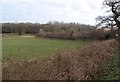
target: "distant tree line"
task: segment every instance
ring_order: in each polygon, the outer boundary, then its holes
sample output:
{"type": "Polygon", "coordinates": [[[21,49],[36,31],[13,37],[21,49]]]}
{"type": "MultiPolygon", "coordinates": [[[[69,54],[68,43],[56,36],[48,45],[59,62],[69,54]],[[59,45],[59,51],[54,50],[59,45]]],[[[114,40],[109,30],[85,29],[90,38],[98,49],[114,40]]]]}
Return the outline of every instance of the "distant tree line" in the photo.
{"type": "Polygon", "coordinates": [[[24,33],[28,33],[33,34],[37,33],[40,27],[40,24],[35,23],[37,24],[27,23],[3,23],[2,26],[2,33],[19,33],[17,34],[22,35],[24,33]]]}
{"type": "MultiPolygon", "coordinates": [[[[109,31],[104,31],[104,29],[101,29],[97,30],[96,27],[89,25],[82,24],[76,23],[66,23],[60,22],[54,21],[56,22],[48,22],[47,24],[33,23],[3,23],[2,26],[2,33],[16,33],[20,35],[25,34],[34,34],[38,37],[50,38],[57,39],[72,39],[70,40],[79,39],[97,39],[101,40],[111,37],[110,33],[111,35],[112,33],[109,31]]],[[[115,35],[115,30],[113,34],[114,35],[115,35]]]]}
{"type": "Polygon", "coordinates": [[[74,23],[70,23],[56,22],[49,22],[46,24],[32,23],[3,23],[2,26],[2,33],[19,33],[17,34],[22,35],[24,33],[36,34],[40,32],[40,31],[49,32],[64,32],[62,31],[67,32],[72,30],[70,29],[73,29],[77,31],[89,31],[93,29],[93,26],[89,25],[74,23]]]}

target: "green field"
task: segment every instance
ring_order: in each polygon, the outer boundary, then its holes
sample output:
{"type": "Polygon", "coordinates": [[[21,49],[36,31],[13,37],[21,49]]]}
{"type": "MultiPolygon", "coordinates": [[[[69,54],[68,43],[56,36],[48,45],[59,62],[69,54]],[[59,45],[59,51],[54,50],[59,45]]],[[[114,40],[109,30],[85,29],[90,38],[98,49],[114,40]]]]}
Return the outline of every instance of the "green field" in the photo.
{"type": "Polygon", "coordinates": [[[39,58],[41,58],[55,54],[58,51],[64,49],[71,49],[71,50],[82,47],[90,43],[90,41],[81,41],[83,40],[79,41],[80,40],[76,41],[66,40],[61,40],[47,39],[43,38],[31,37],[13,36],[3,36],[2,39],[2,53],[3,58],[24,58],[33,56],[39,58]]]}
{"type": "MultiPolygon", "coordinates": [[[[28,37],[24,36],[23,38],[23,36],[11,35],[6,35],[2,37],[2,49],[3,63],[14,62],[14,60],[15,58],[15,61],[21,59],[19,60],[24,59],[23,60],[25,59],[25,61],[30,58],[30,59],[33,58],[38,58],[40,60],[44,58],[44,57],[48,57],[53,55],[62,50],[67,49],[71,50],[72,51],[77,51],[75,50],[79,51],[76,49],[82,48],[86,46],[87,46],[93,42],[94,41],[80,40],[62,40],[52,39],[42,38],[32,37],[29,35],[28,37]]],[[[99,80],[103,79],[103,80],[120,79],[120,71],[119,67],[120,67],[119,63],[120,61],[119,62],[120,54],[120,50],[117,51],[111,60],[106,60],[108,61],[104,63],[102,69],[104,69],[99,78],[98,78],[99,80]]],[[[95,48],[94,52],[96,50],[95,48]]],[[[101,43],[100,46],[101,48],[101,43]]],[[[21,61],[17,61],[19,62],[21,61]]],[[[11,69],[13,69],[12,67],[11,69]]]]}

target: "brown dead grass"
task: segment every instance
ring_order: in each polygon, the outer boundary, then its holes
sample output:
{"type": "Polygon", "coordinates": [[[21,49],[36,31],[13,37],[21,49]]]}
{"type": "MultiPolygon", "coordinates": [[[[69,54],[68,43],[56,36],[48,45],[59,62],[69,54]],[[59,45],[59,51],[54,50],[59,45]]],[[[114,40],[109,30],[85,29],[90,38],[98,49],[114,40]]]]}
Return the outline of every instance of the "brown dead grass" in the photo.
{"type": "Polygon", "coordinates": [[[8,62],[4,63],[3,66],[3,79],[6,80],[34,80],[32,79],[37,80],[93,80],[97,78],[104,69],[102,69],[102,64],[107,60],[111,59],[113,55],[113,54],[117,49],[118,45],[117,41],[113,40],[107,40],[109,41],[98,42],[93,44],[89,46],[78,50],[79,51],[73,52],[72,52],[68,50],[67,49],[61,52],[56,53],[56,55],[50,58],[47,58],[41,62],[41,63],[36,60],[38,59],[26,60],[22,61],[18,61],[8,60],[8,62]]]}

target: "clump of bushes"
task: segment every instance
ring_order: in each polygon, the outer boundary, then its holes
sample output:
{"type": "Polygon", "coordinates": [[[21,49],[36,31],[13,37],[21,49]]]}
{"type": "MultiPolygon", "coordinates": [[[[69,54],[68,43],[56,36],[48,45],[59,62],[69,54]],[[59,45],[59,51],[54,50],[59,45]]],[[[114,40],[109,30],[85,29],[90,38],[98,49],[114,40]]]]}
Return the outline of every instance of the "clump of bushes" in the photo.
{"type": "Polygon", "coordinates": [[[40,33],[36,36],[39,37],[41,37],[54,39],[70,39],[70,33],[64,32],[53,32],[55,33],[51,32],[48,32],[44,33],[40,33]]]}
{"type": "Polygon", "coordinates": [[[98,40],[106,40],[115,38],[115,36],[116,32],[114,31],[104,31],[103,29],[99,30],[94,30],[96,29],[89,31],[82,31],[76,32],[72,31],[68,32],[42,32],[37,34],[37,37],[41,37],[55,39],[65,39],[74,40],[83,39],[98,40]]]}

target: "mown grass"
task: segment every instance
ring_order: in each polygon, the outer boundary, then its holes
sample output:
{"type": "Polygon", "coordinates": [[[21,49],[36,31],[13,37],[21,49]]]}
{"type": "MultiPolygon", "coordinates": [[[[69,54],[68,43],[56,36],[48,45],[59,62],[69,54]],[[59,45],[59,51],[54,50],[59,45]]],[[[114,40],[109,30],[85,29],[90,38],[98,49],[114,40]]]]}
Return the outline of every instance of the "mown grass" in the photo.
{"type": "Polygon", "coordinates": [[[56,51],[66,48],[73,50],[74,49],[82,47],[86,45],[90,44],[90,41],[81,41],[83,40],[79,41],[63,40],[46,39],[45,38],[29,37],[13,36],[3,36],[2,39],[2,54],[3,58],[24,58],[32,56],[34,56],[38,58],[41,58],[52,55],[55,53],[56,53],[56,51]]]}

